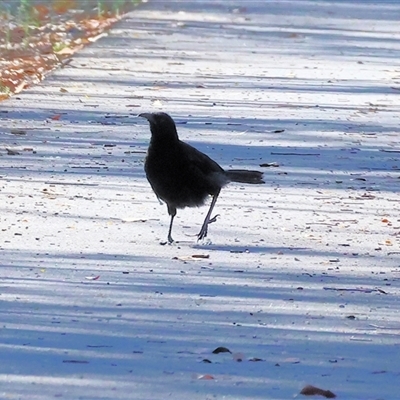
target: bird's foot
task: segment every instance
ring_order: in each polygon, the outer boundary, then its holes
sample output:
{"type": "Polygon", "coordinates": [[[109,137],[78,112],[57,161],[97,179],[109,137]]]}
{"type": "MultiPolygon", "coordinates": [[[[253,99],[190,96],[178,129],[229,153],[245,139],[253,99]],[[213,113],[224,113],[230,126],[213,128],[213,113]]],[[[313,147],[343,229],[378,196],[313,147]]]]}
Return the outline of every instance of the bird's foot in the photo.
{"type": "Polygon", "coordinates": [[[208,220],[207,223],[203,224],[203,225],[198,235],[198,241],[204,239],[206,236],[207,238],[208,229],[208,225],[217,221],[217,217],[221,216],[218,214],[216,214],[216,215],[208,220]]]}
{"type": "Polygon", "coordinates": [[[207,225],[208,227],[208,224],[204,224],[206,225],[203,225],[198,235],[197,234],[198,238],[197,241],[198,239],[198,241],[203,239],[207,236],[208,230],[207,225]]]}
{"type": "Polygon", "coordinates": [[[168,245],[172,245],[174,242],[175,244],[175,242],[171,236],[169,235],[167,239],[167,241],[162,241],[161,240],[160,245],[164,246],[168,244],[168,245]]]}

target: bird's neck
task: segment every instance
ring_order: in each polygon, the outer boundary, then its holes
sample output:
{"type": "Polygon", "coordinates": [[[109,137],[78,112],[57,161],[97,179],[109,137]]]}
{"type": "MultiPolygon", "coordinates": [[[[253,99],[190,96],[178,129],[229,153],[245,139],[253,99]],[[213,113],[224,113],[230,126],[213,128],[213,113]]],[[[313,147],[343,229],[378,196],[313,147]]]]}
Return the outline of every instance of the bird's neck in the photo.
{"type": "Polygon", "coordinates": [[[171,130],[166,132],[165,131],[160,134],[159,132],[152,132],[152,134],[150,144],[155,145],[153,144],[157,144],[157,146],[165,146],[169,147],[178,145],[179,139],[176,130],[175,131],[171,130]]]}

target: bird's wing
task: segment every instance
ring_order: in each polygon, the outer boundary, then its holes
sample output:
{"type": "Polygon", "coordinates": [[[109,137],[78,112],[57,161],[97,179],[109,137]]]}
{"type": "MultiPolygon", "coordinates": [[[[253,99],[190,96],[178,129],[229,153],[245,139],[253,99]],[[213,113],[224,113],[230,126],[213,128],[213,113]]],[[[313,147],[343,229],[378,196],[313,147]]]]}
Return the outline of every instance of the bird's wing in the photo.
{"type": "Polygon", "coordinates": [[[186,175],[192,183],[196,182],[198,190],[211,195],[214,195],[220,191],[221,187],[225,186],[229,181],[224,170],[213,160],[205,154],[184,142],[179,142],[180,152],[185,159],[185,163],[181,164],[188,168],[186,175]]]}
{"type": "Polygon", "coordinates": [[[200,172],[205,175],[211,174],[213,173],[224,172],[221,166],[205,154],[201,152],[195,148],[184,142],[180,141],[179,145],[181,149],[181,153],[185,155],[188,161],[188,165],[192,166],[200,172]]]}

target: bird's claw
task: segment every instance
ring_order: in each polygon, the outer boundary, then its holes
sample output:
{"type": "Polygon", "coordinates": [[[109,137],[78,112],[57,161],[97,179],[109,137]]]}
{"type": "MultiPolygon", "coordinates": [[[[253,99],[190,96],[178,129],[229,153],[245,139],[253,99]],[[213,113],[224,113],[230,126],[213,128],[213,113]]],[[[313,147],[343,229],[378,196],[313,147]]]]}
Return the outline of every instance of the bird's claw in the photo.
{"type": "Polygon", "coordinates": [[[174,242],[175,244],[175,242],[170,234],[167,239],[167,241],[162,241],[161,240],[160,245],[164,246],[168,244],[168,245],[172,245],[174,242]]]}
{"type": "Polygon", "coordinates": [[[207,236],[207,231],[203,232],[204,231],[200,231],[200,234],[199,232],[197,240],[199,241],[203,239],[207,236]]]}
{"type": "Polygon", "coordinates": [[[209,220],[208,223],[209,224],[213,223],[217,221],[217,217],[221,216],[219,215],[221,214],[217,214],[209,220]]]}
{"type": "Polygon", "coordinates": [[[202,226],[201,230],[198,235],[198,241],[204,239],[206,236],[207,238],[208,229],[208,225],[217,221],[217,217],[221,216],[218,214],[216,214],[216,215],[208,220],[207,223],[202,226]]]}

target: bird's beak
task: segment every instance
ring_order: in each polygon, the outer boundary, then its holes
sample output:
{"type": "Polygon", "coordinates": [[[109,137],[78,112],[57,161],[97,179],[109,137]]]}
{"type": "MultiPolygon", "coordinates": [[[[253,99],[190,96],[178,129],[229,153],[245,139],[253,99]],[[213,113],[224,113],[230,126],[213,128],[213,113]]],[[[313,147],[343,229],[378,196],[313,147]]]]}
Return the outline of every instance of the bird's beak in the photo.
{"type": "Polygon", "coordinates": [[[140,117],[147,119],[150,122],[153,118],[152,119],[153,115],[150,113],[142,113],[137,116],[140,117]]]}

